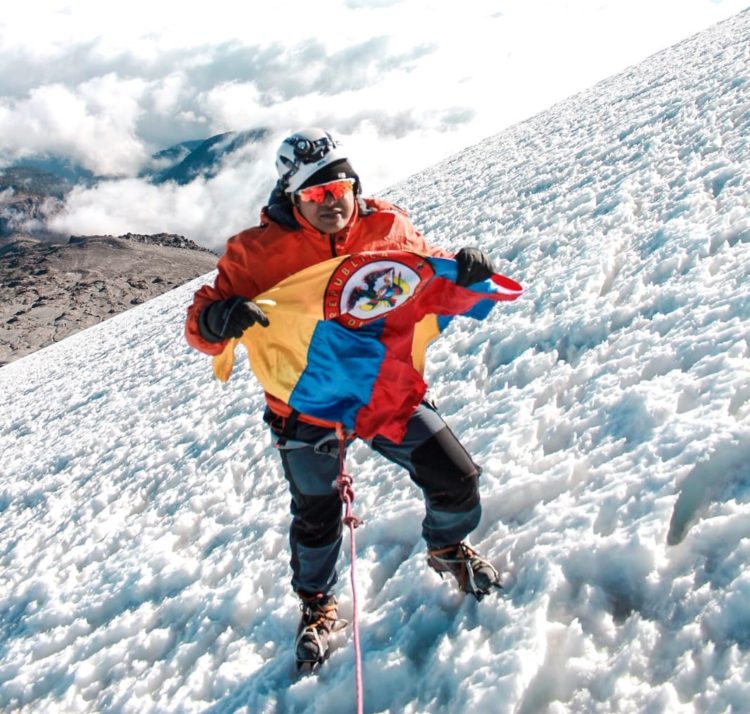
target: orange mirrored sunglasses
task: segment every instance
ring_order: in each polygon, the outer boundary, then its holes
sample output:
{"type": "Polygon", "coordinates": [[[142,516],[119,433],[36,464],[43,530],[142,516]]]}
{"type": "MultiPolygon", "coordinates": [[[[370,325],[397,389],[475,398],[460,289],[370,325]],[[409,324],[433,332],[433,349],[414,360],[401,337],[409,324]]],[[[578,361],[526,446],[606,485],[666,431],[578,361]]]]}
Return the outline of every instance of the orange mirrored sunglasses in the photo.
{"type": "Polygon", "coordinates": [[[334,200],[339,200],[348,192],[353,191],[355,180],[347,178],[334,181],[320,185],[314,186],[300,190],[296,194],[300,200],[307,202],[313,202],[319,204],[324,204],[327,194],[330,194],[334,200]]]}

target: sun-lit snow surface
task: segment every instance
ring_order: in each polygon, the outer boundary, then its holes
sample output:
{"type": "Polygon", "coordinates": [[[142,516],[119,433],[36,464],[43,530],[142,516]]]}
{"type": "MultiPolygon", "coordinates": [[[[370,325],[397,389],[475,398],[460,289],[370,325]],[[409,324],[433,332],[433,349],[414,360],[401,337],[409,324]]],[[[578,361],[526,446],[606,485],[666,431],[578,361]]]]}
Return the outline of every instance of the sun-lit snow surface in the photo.
{"type": "MultiPolygon", "coordinates": [[[[366,704],[369,712],[737,712],[750,710],[750,92],[750,13],[746,13],[436,167],[389,192],[436,242],[452,247],[480,243],[528,290],[520,301],[498,306],[485,324],[458,320],[431,350],[430,382],[445,416],[483,467],[484,518],[472,542],[506,569],[507,592],[478,604],[461,597],[426,567],[419,531],[422,504],[408,478],[358,444],[349,455],[365,525],[357,531],[366,704]]],[[[199,280],[0,370],[0,709],[45,712],[351,712],[354,703],[352,642],[345,636],[318,677],[296,677],[290,652],[299,610],[287,584],[287,491],[260,421],[261,397],[248,371],[240,369],[225,388],[211,381],[208,359],[188,349],[181,336],[184,309],[199,280]]],[[[341,577],[342,611],[352,611],[348,578],[341,577]]]]}

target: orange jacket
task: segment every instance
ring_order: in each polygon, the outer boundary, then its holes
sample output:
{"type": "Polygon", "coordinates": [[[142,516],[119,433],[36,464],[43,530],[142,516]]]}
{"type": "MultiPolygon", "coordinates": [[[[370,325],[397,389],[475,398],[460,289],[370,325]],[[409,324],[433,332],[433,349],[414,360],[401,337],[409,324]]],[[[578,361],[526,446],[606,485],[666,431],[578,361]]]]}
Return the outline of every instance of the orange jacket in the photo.
{"type": "Polygon", "coordinates": [[[261,214],[261,225],[245,230],[229,239],[225,253],[217,263],[218,273],[213,286],[207,285],[198,290],[188,311],[185,329],[186,339],[191,346],[209,355],[219,355],[226,345],[226,341],[216,343],[204,341],[198,329],[198,315],[209,303],[238,295],[251,299],[271,288],[285,278],[305,268],[338,255],[346,255],[364,251],[400,249],[418,252],[439,257],[446,257],[450,254],[438,248],[429,246],[409,220],[406,213],[394,205],[375,199],[365,199],[366,212],[360,212],[359,204],[355,204],[355,213],[346,228],[334,235],[322,233],[309,224],[295,208],[293,214],[300,226],[297,230],[285,227],[271,220],[265,208],[261,214]]]}

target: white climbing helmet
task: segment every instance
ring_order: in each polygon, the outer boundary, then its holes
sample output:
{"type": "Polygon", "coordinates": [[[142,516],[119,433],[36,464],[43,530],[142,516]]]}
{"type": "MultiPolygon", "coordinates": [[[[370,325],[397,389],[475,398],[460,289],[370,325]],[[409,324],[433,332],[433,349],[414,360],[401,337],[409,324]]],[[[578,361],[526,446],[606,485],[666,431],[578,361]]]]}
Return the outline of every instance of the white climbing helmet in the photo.
{"type": "Polygon", "coordinates": [[[320,128],[308,128],[296,132],[292,135],[283,140],[277,152],[276,159],[276,167],[285,192],[290,194],[294,193],[316,172],[334,162],[343,161],[348,159],[347,155],[340,149],[340,143],[333,138],[330,133],[320,128]]]}

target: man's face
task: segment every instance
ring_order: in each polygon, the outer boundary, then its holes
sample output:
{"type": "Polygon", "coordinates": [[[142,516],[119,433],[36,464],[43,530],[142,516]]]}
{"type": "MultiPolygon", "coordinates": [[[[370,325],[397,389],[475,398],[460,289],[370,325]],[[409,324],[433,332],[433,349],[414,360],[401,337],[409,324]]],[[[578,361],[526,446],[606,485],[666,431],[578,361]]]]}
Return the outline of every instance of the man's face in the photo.
{"type": "MultiPolygon", "coordinates": [[[[325,190],[322,202],[304,200],[304,196],[297,196],[297,205],[301,214],[313,227],[324,233],[335,233],[343,229],[349,222],[354,212],[355,202],[353,190],[346,190],[338,198],[332,193],[325,190]]],[[[326,189],[323,185],[320,189],[326,189]]]]}

